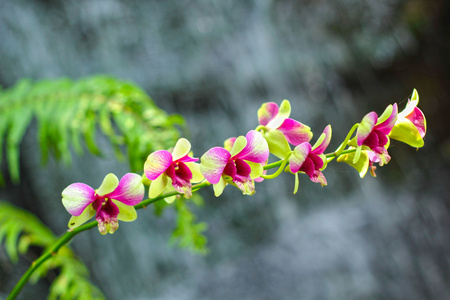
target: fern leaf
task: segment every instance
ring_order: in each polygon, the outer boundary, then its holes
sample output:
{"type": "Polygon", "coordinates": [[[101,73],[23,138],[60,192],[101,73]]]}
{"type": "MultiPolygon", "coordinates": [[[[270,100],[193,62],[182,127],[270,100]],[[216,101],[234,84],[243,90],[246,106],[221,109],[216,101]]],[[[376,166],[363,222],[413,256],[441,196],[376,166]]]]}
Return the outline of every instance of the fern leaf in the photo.
{"type": "MultiPolygon", "coordinates": [[[[13,182],[18,182],[20,177],[19,154],[19,147],[27,128],[35,117],[38,128],[37,136],[42,154],[42,162],[46,162],[49,154],[69,164],[71,160],[70,146],[80,155],[83,151],[84,146],[95,155],[101,155],[97,142],[97,135],[100,131],[108,138],[118,159],[124,159],[123,148],[127,149],[128,160],[132,171],[142,170],[143,162],[149,153],[156,150],[172,147],[179,137],[178,125],[183,126],[184,122],[180,116],[169,116],[155,105],[149,96],[137,86],[107,76],[96,76],[74,81],[68,79],[50,80],[33,82],[28,80],[22,80],[13,87],[0,92],[0,150],[6,143],[6,153],[9,173],[13,182]]],[[[3,179],[0,173],[0,184],[3,179]]]]}

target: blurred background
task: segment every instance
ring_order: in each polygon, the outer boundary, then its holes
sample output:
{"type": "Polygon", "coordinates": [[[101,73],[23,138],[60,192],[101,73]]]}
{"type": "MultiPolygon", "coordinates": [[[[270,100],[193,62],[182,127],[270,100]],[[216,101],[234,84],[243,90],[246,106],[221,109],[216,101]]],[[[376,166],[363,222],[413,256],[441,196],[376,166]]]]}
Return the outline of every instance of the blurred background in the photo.
{"type": "MultiPolygon", "coordinates": [[[[283,173],[279,178],[258,184],[255,196],[244,196],[236,189],[228,188],[220,198],[215,198],[211,189],[202,190],[205,206],[195,211],[199,220],[208,223],[209,255],[199,256],[169,245],[168,241],[175,222],[174,211],[168,210],[158,219],[151,210],[139,211],[139,221],[122,225],[114,235],[102,236],[95,229],[77,236],[71,245],[90,270],[92,281],[111,299],[447,299],[450,292],[450,172],[449,98],[450,94],[450,1],[428,0],[246,1],[140,1],[111,0],[105,1],[5,0],[0,2],[0,85],[7,89],[23,78],[39,79],[67,77],[75,79],[100,73],[135,82],[146,90],[158,106],[170,113],[181,113],[187,122],[195,156],[199,157],[211,147],[220,146],[227,137],[242,135],[257,126],[257,110],[263,102],[291,100],[292,117],[310,126],[316,139],[327,124],[332,124],[334,136],[329,149],[336,149],[351,127],[370,111],[381,113],[387,105],[396,102],[402,110],[414,87],[419,91],[421,108],[427,117],[428,129],[424,147],[418,150],[395,141],[389,149],[392,159],[388,165],[377,169],[377,178],[360,179],[356,171],[347,165],[332,162],[325,172],[329,185],[323,188],[301,175],[299,193],[293,196],[294,177],[283,173]]],[[[87,154],[75,158],[71,168],[53,161],[41,168],[35,129],[30,128],[22,144],[21,159],[22,182],[19,186],[9,185],[1,190],[0,197],[33,212],[58,235],[65,232],[69,215],[61,204],[60,193],[69,183],[82,181],[96,188],[109,171],[121,176],[128,171],[128,165],[117,162],[104,142],[105,157],[99,158],[87,154]]],[[[18,265],[10,265],[4,250],[0,250],[0,295],[7,295],[34,257],[23,257],[18,265]]],[[[37,285],[26,285],[19,299],[46,299],[49,281],[41,280],[37,285]]]]}

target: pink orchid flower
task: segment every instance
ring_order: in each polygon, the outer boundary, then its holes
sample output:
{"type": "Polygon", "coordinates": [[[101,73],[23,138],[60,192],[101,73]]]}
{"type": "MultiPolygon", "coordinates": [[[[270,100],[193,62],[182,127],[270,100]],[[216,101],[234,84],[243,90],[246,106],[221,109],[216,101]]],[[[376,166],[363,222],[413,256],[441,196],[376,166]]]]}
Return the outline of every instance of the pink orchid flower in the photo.
{"type": "Polygon", "coordinates": [[[387,149],[389,146],[389,134],[396,123],[398,111],[396,102],[394,105],[389,105],[380,117],[374,112],[371,112],[364,116],[357,130],[356,137],[356,151],[353,163],[357,163],[359,159],[362,150],[370,150],[368,153],[370,162],[377,163],[381,166],[388,163],[390,159],[387,149]]]}
{"type": "MultiPolygon", "coordinates": [[[[192,182],[199,182],[204,179],[199,169],[199,165],[194,162],[199,160],[188,155],[191,148],[191,143],[187,140],[181,137],[177,142],[171,153],[166,150],[161,150],[151,153],[148,157],[144,165],[144,171],[146,176],[151,182],[149,192],[149,197],[153,198],[161,194],[166,189],[171,187],[178,192],[188,198],[192,196],[192,182]]],[[[172,197],[167,202],[171,202],[176,198],[172,197]]]]}
{"type": "Polygon", "coordinates": [[[113,173],[106,175],[100,187],[96,190],[83,183],[75,183],[68,186],[62,193],[62,201],[65,208],[72,216],[68,225],[70,229],[75,228],[81,225],[94,216],[98,222],[98,228],[101,234],[114,233],[117,229],[119,225],[118,220],[130,222],[134,220],[138,217],[133,206],[141,202],[144,196],[144,186],[142,183],[141,178],[138,174],[128,173],[119,180],[113,173]]]}
{"type": "Polygon", "coordinates": [[[389,134],[390,138],[398,140],[407,144],[413,147],[421,147],[425,144],[423,139],[426,133],[426,120],[424,115],[422,111],[417,107],[419,100],[419,96],[417,90],[414,89],[411,100],[409,98],[405,109],[398,114],[398,118],[392,130],[389,134]]]}
{"type": "Polygon", "coordinates": [[[289,166],[292,173],[303,172],[307,174],[313,182],[319,182],[322,186],[327,185],[326,179],[322,172],[322,171],[326,165],[327,159],[323,153],[329,144],[331,139],[332,132],[331,125],[327,125],[322,134],[313,146],[308,142],[305,142],[295,147],[289,159],[289,166]]]}
{"type": "Polygon", "coordinates": [[[252,195],[255,191],[253,180],[259,177],[263,174],[263,168],[262,164],[268,159],[269,153],[267,142],[261,134],[254,130],[250,130],[245,137],[241,136],[235,139],[233,138],[226,141],[225,146],[230,150],[220,147],[215,147],[207,151],[201,158],[200,169],[207,181],[213,184],[214,192],[216,197],[221,195],[228,181],[234,184],[245,194],[252,195]]]}
{"type": "Polygon", "coordinates": [[[281,159],[284,159],[291,151],[289,143],[295,146],[305,142],[309,142],[312,137],[312,133],[309,127],[297,121],[290,118],[289,117],[291,110],[290,102],[284,99],[280,106],[273,102],[264,103],[258,111],[258,119],[261,127],[264,131],[264,136],[268,143],[270,153],[272,153],[281,159]]]}

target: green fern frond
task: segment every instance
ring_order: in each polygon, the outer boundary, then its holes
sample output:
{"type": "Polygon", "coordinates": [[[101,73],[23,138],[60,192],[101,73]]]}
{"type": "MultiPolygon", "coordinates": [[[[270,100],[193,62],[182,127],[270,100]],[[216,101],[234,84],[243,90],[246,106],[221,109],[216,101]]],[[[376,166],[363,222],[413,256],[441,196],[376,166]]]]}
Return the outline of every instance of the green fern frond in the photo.
{"type": "MultiPolygon", "coordinates": [[[[0,201],[0,245],[4,242],[6,251],[12,262],[18,262],[18,254],[25,254],[28,250],[30,246],[38,246],[46,249],[54,244],[57,238],[40,220],[30,213],[14,206],[4,201],[0,201]]],[[[40,266],[32,276],[30,281],[35,282],[46,275],[49,270],[59,268],[61,272],[51,285],[49,299],[105,299],[101,291],[89,282],[89,273],[85,265],[77,259],[75,255],[69,247],[63,246],[56,255],[40,266]]]]}
{"type": "MultiPolygon", "coordinates": [[[[177,244],[180,248],[185,248],[192,252],[200,254],[208,254],[207,239],[202,233],[207,230],[207,224],[203,222],[196,223],[196,216],[191,211],[185,198],[180,198],[175,203],[175,207],[177,211],[177,219],[176,226],[169,241],[173,244],[177,244]]],[[[188,200],[198,206],[203,205],[203,199],[199,194],[195,194],[188,200]]]]}
{"type": "MultiPolygon", "coordinates": [[[[43,163],[47,161],[49,153],[67,163],[71,161],[70,145],[77,154],[83,153],[83,143],[93,154],[100,155],[102,151],[95,140],[98,129],[108,138],[118,159],[124,159],[123,148],[126,147],[128,159],[132,171],[139,171],[148,154],[155,150],[168,148],[173,146],[179,136],[176,125],[183,125],[184,121],[181,116],[169,116],[155,105],[149,96],[141,89],[135,85],[105,76],[94,76],[74,81],[66,79],[38,81],[22,80],[10,89],[0,90],[0,149],[6,148],[6,155],[9,173],[13,182],[18,182],[20,177],[19,170],[19,145],[30,123],[35,119],[38,127],[38,137],[43,163]]],[[[0,181],[3,180],[0,173],[0,181]]]]}

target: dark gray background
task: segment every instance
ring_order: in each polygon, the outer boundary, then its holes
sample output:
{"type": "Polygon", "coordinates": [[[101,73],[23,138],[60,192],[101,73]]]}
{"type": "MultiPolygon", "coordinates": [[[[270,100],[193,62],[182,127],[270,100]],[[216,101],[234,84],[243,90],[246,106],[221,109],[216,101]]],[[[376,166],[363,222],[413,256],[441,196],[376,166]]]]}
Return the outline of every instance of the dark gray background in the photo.
{"type": "MultiPolygon", "coordinates": [[[[301,175],[299,194],[292,196],[293,178],[287,174],[259,184],[253,197],[244,196],[237,190],[228,187],[223,196],[215,199],[211,189],[204,190],[205,206],[196,210],[199,220],[207,222],[210,254],[203,257],[169,246],[168,240],[175,221],[173,211],[169,210],[159,219],[150,210],[140,211],[137,223],[121,224],[115,235],[101,236],[95,229],[77,236],[71,245],[90,269],[92,279],[110,299],[448,299],[450,274],[449,162],[450,158],[449,119],[450,39],[449,2],[420,0],[258,1],[119,1],[49,1],[0,1],[0,84],[6,89],[24,77],[35,79],[69,77],[74,79],[100,73],[135,82],[144,88],[159,106],[171,113],[181,113],[187,121],[195,156],[199,156],[213,146],[220,146],[226,138],[243,134],[257,126],[257,110],[263,102],[290,99],[293,117],[311,126],[316,139],[328,123],[333,125],[333,138],[329,149],[336,148],[351,126],[372,110],[380,114],[388,104],[399,101],[401,110],[414,87],[419,91],[421,108],[426,114],[429,126],[425,146],[418,151],[395,141],[389,150],[393,158],[389,164],[377,170],[378,178],[361,178],[348,165],[331,163],[325,174],[329,184],[323,188],[301,175]]],[[[80,181],[96,187],[109,171],[122,176],[129,168],[115,160],[103,138],[99,137],[107,157],[101,159],[87,154],[76,158],[71,168],[52,161],[45,168],[41,168],[35,128],[30,128],[23,143],[21,161],[22,182],[20,186],[9,185],[0,192],[0,197],[32,211],[58,234],[64,232],[69,216],[61,204],[60,193],[70,183],[80,181]]],[[[11,265],[0,250],[0,290],[5,296],[33,259],[33,253],[21,259],[20,265],[11,265]]],[[[48,279],[26,286],[19,299],[45,299],[53,273],[48,279]]]]}

